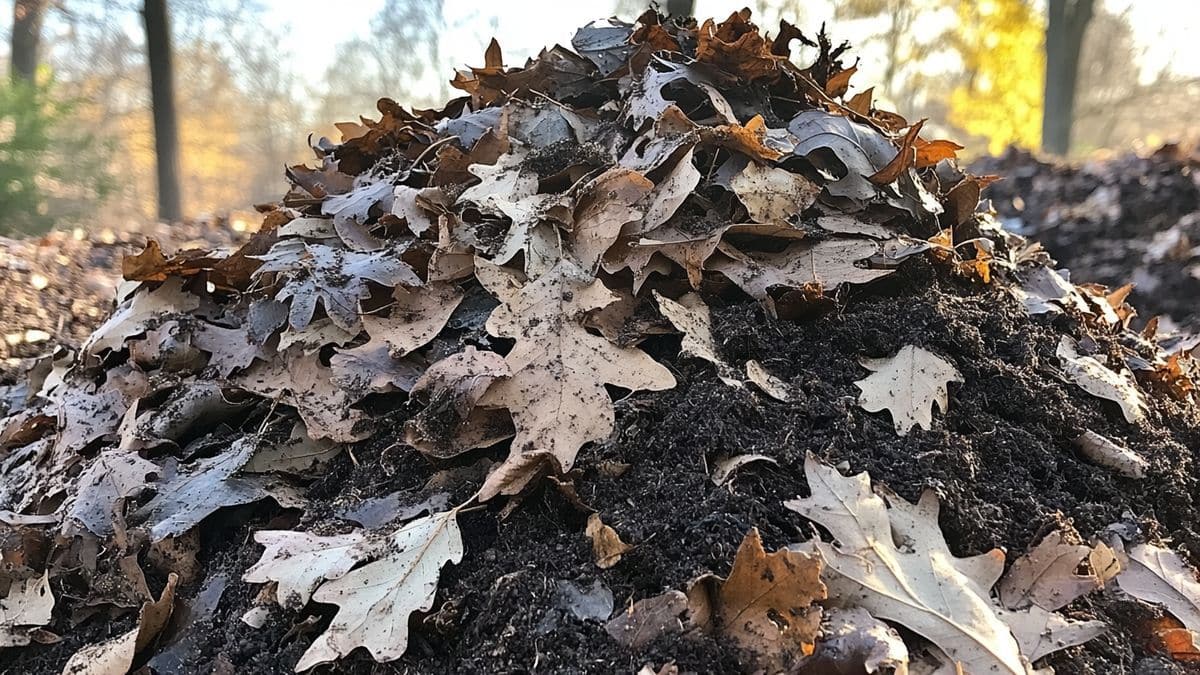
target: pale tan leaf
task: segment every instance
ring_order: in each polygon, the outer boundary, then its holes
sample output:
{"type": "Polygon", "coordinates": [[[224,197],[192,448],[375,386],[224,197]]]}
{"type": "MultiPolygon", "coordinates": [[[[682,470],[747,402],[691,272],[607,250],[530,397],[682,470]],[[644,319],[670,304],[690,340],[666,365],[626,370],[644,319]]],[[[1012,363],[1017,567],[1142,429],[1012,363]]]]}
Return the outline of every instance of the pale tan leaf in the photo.
{"type": "Polygon", "coordinates": [[[1148,462],[1138,454],[1127,448],[1116,443],[1101,435],[1089,430],[1085,432],[1075,439],[1074,443],[1084,457],[1101,466],[1112,469],[1125,476],[1132,478],[1140,478],[1144,477],[1148,462]]]}
{"type": "Polygon", "coordinates": [[[407,649],[409,616],[414,612],[432,609],[441,568],[444,563],[461,563],[463,547],[455,510],[450,510],[414,521],[388,536],[386,555],[324,584],[312,595],[315,601],[339,606],[339,610],[326,631],[316,638],[294,668],[297,673],[316,665],[333,661],[360,646],[366,648],[377,661],[385,662],[399,659],[407,649]]]}
{"type": "Polygon", "coordinates": [[[745,366],[748,380],[753,383],[762,391],[772,398],[784,402],[792,401],[792,395],[787,384],[771,373],[757,360],[748,360],[745,366]]]}
{"type": "Polygon", "coordinates": [[[55,602],[49,583],[48,572],[39,577],[13,582],[10,587],[6,596],[0,599],[0,648],[28,645],[31,640],[29,633],[32,629],[45,625],[50,622],[55,602]]]}
{"type": "Polygon", "coordinates": [[[857,266],[856,262],[869,258],[880,251],[880,245],[866,239],[830,239],[812,243],[806,242],[795,243],[776,253],[739,254],[735,257],[716,258],[709,260],[707,268],[722,273],[751,296],[761,300],[768,297],[767,291],[774,286],[802,288],[809,284],[816,284],[829,291],[845,283],[862,284],[890,274],[895,270],[873,269],[857,266]]]}
{"type": "Polygon", "coordinates": [[[1076,570],[1092,551],[1087,545],[1065,543],[1062,531],[1055,530],[1044,537],[1040,543],[1030,551],[1014,561],[1008,573],[1003,577],[998,586],[1000,602],[1008,609],[1021,609],[1033,604],[1051,611],[1059,609],[1081,596],[1099,588],[1101,584],[1097,576],[1076,574],[1076,570]]]}
{"type": "Polygon", "coordinates": [[[583,269],[593,270],[607,251],[620,236],[625,225],[642,219],[646,207],[643,202],[653,189],[654,184],[636,171],[622,167],[613,167],[584,186],[575,208],[570,238],[572,250],[583,269]]]}
{"type": "Polygon", "coordinates": [[[1063,336],[1060,341],[1056,353],[1068,378],[1091,395],[1115,402],[1119,405],[1127,422],[1136,423],[1143,418],[1148,407],[1145,397],[1129,374],[1115,372],[1104,366],[1101,362],[1090,356],[1083,356],[1078,353],[1075,342],[1068,336],[1063,336]]]}
{"type": "Polygon", "coordinates": [[[242,470],[246,472],[256,473],[273,472],[301,473],[325,463],[342,452],[343,446],[328,439],[315,440],[309,437],[305,425],[300,421],[293,425],[289,438],[283,442],[261,443],[242,470]]]}
{"type": "Polygon", "coordinates": [[[653,190],[648,194],[644,208],[645,214],[634,227],[626,227],[622,234],[628,235],[641,234],[652,230],[667,222],[696,188],[702,176],[693,161],[694,149],[688,149],[678,160],[676,164],[668,174],[654,186],[653,190]]]}
{"type": "Polygon", "coordinates": [[[587,313],[620,299],[600,282],[565,260],[544,275],[519,287],[502,273],[479,275],[486,288],[503,302],[489,317],[486,328],[493,336],[513,338],[517,341],[505,359],[513,375],[492,385],[480,404],[507,408],[512,415],[517,432],[508,461],[515,461],[522,453],[549,452],[558,460],[562,471],[569,470],[581,445],[605,437],[613,430],[614,410],[605,383],[637,390],[663,390],[674,386],[675,381],[669,370],[636,348],[621,348],[585,330],[581,324],[587,313]]]}
{"type": "Polygon", "coordinates": [[[428,343],[442,330],[450,316],[462,300],[462,292],[456,285],[442,282],[433,282],[416,289],[396,288],[392,294],[393,301],[386,316],[379,314],[369,314],[362,317],[364,328],[372,340],[382,340],[391,347],[391,356],[398,358],[412,352],[428,343]]]}
{"type": "Polygon", "coordinates": [[[600,569],[607,569],[613,567],[621,560],[622,556],[634,547],[624,542],[614,528],[603,523],[598,513],[592,513],[588,518],[585,535],[591,539],[592,545],[594,562],[600,569]]]}
{"type": "Polygon", "coordinates": [[[191,312],[199,307],[201,298],[183,290],[184,278],[172,277],[163,282],[158,288],[151,290],[144,284],[137,288],[133,296],[122,302],[108,320],[103,324],[86,340],[80,351],[85,354],[96,354],[105,349],[120,350],[127,338],[143,332],[153,323],[160,321],[163,315],[191,312]]]}
{"type": "Polygon", "coordinates": [[[710,475],[710,481],[719,486],[724,485],[730,481],[737,470],[750,463],[760,461],[778,464],[777,460],[769,456],[758,454],[740,454],[734,456],[719,458],[714,463],[710,475]]]}
{"type": "Polygon", "coordinates": [[[822,576],[833,598],[854,598],[854,603],[874,616],[903,625],[934,643],[966,672],[1026,675],[1035,657],[1082,642],[1104,630],[1100,622],[1071,623],[1035,606],[1017,613],[992,604],[989,591],[1003,572],[1004,552],[997,550],[969,558],[953,557],[938,527],[938,501],[928,490],[915,506],[884,489],[881,495],[873,493],[867,473],[846,477],[810,455],[804,464],[812,497],[788,501],[784,505],[826,528],[837,544],[814,540],[800,546],[819,553],[825,566],[822,576]]]}
{"type": "Polygon", "coordinates": [[[846,608],[837,607],[824,612],[821,636],[812,655],[800,665],[796,675],[816,675],[854,673],[904,675],[908,674],[909,650],[895,629],[872,616],[864,609],[856,607],[846,608]]]}
{"type": "Polygon", "coordinates": [[[712,363],[716,368],[719,377],[726,385],[741,389],[744,385],[735,369],[723,360],[717,352],[712,332],[712,323],[709,307],[694,293],[685,294],[677,302],[654,291],[661,313],[679,330],[683,332],[681,352],[712,363]]]}
{"type": "Polygon", "coordinates": [[[293,350],[267,363],[258,363],[234,378],[231,383],[248,391],[295,407],[304,421],[310,437],[316,439],[327,438],[340,443],[350,443],[369,436],[370,426],[365,413],[350,406],[361,398],[362,392],[346,390],[333,382],[334,373],[320,362],[318,354],[293,350]]]}
{"type": "Polygon", "coordinates": [[[782,222],[812,206],[821,192],[820,187],[802,175],[778,168],[760,165],[752,160],[745,168],[730,180],[730,187],[748,211],[751,219],[758,223],[782,222]]]}
{"type": "Polygon", "coordinates": [[[281,606],[300,609],[308,602],[313,592],[323,581],[341,577],[358,563],[374,555],[372,543],[362,531],[356,529],[346,534],[323,536],[288,530],[263,530],[255,533],[254,540],[265,547],[262,557],[244,573],[242,580],[251,583],[276,582],[275,598],[281,606]]]}
{"type": "Polygon", "coordinates": [[[1114,546],[1122,568],[1116,579],[1117,586],[1123,591],[1141,600],[1162,606],[1191,631],[1200,633],[1200,584],[1195,571],[1175,551],[1152,544],[1140,544],[1124,552],[1120,546],[1114,546]]]}
{"type": "Polygon", "coordinates": [[[873,374],[854,384],[860,389],[859,404],[869,412],[890,411],[897,434],[904,436],[915,426],[932,429],[932,408],[935,404],[944,414],[948,409],[948,382],[964,382],[960,373],[949,363],[935,354],[916,346],[906,344],[895,356],[878,359],[860,359],[861,365],[873,374]]]}
{"type": "Polygon", "coordinates": [[[409,395],[416,399],[427,398],[428,404],[405,424],[405,441],[427,456],[442,459],[453,457],[473,448],[490,446],[513,435],[513,431],[507,411],[477,407],[477,403],[494,381],[511,374],[503,356],[489,351],[481,351],[470,345],[463,352],[445,358],[431,365],[416,383],[409,395]]]}
{"type": "Polygon", "coordinates": [[[124,675],[132,669],[137,654],[145,649],[165,629],[174,609],[175,591],[180,576],[171,572],[159,600],[145,602],[139,611],[138,624],[135,628],[119,636],[84,647],[71,656],[63,668],[62,675],[124,675]]]}
{"type": "Polygon", "coordinates": [[[75,489],[66,506],[66,520],[81,525],[97,536],[106,536],[113,532],[114,508],[119,500],[135,496],[148,487],[148,478],[161,471],[157,465],[140,457],[137,452],[107,450],[92,459],[75,483],[75,489]]]}

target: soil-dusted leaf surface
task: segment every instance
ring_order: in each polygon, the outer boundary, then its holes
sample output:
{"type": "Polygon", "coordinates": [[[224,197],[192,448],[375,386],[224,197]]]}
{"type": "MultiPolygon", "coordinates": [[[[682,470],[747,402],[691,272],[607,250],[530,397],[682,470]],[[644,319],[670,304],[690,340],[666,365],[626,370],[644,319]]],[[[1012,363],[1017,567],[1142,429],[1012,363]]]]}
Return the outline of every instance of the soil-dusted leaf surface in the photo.
{"type": "Polygon", "coordinates": [[[240,251],[170,255],[152,246],[129,262],[115,317],[81,352],[41,361],[5,396],[12,409],[0,424],[0,630],[23,645],[4,652],[6,669],[53,674],[100,654],[160,673],[409,672],[754,672],[825,672],[871,664],[1022,674],[1048,666],[1060,673],[1183,672],[1193,641],[1200,487],[1192,449],[1200,447],[1193,358],[1184,348],[1129,331],[1125,294],[1055,274],[1043,250],[975,210],[978,179],[956,169],[952,142],[920,137],[921,128],[856,96],[844,47],[786,24],[767,37],[741,11],[722,21],[665,20],[650,11],[633,24],[610,21],[586,25],[572,42],[581,54],[557,46],[520,68],[506,63],[499,43],[453,81],[466,94],[441,110],[410,112],[382,98],[379,119],[341,125],[342,141],[317,141],[315,168],[292,167],[293,186],[240,251]],[[796,40],[813,47],[814,62],[798,65],[789,58],[796,40]],[[28,590],[47,590],[33,612],[28,590]]]}

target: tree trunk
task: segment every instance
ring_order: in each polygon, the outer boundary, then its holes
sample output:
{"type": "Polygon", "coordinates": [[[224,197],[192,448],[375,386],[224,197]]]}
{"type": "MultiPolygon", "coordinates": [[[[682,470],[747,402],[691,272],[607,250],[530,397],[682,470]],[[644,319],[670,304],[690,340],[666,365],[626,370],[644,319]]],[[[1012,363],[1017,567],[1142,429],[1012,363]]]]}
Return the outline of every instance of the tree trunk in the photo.
{"type": "Polygon", "coordinates": [[[142,13],[145,26],[148,62],[149,66],[155,139],[158,195],[158,218],[164,221],[173,222],[182,219],[178,127],[178,121],[174,97],[173,68],[170,30],[166,0],[145,0],[142,13]]]}
{"type": "Polygon", "coordinates": [[[671,16],[693,16],[695,12],[695,0],[667,0],[666,5],[667,14],[671,16]]]}
{"type": "Polygon", "coordinates": [[[36,75],[39,57],[39,51],[43,21],[49,0],[14,0],[11,42],[10,76],[14,82],[20,81],[33,82],[36,75]]]}
{"type": "Polygon", "coordinates": [[[1086,28],[1093,14],[1093,0],[1048,0],[1048,17],[1045,42],[1046,62],[1042,133],[1042,147],[1045,152],[1066,156],[1070,149],[1071,131],[1074,113],[1076,88],[1082,42],[1086,28]]]}

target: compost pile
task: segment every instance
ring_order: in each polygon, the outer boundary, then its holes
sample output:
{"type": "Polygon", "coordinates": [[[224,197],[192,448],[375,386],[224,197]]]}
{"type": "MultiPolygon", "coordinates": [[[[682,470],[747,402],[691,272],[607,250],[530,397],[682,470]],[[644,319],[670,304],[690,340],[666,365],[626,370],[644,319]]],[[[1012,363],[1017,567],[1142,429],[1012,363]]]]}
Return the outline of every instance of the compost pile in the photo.
{"type": "Polygon", "coordinates": [[[408,111],[383,98],[380,119],[341,125],[342,142],[318,141],[315,166],[289,169],[293,187],[244,246],[230,255],[195,249],[168,256],[155,243],[125,261],[118,309],[75,352],[38,363],[18,408],[0,427],[0,643],[12,672],[272,673],[334,667],[339,672],[558,672],[1029,673],[1184,672],[1200,629],[1195,449],[1200,442],[1192,356],[1126,329],[1131,313],[1120,292],[1068,282],[1039,247],[975,211],[984,180],[955,169],[953,142],[921,138],[921,125],[873,106],[869,88],[851,95],[846,48],[783,23],[774,39],[763,36],[743,10],[722,22],[642,18],[594,23],[520,68],[505,66],[499,44],[452,82],[467,94],[438,111],[408,111]],[[796,66],[793,45],[811,57],[796,66]]]}
{"type": "MultiPolygon", "coordinates": [[[[58,345],[76,349],[107,317],[111,310],[113,292],[121,280],[121,261],[124,256],[139,250],[149,236],[170,249],[189,247],[217,248],[235,244],[241,236],[223,219],[188,220],[170,225],[159,223],[119,228],[56,230],[41,236],[18,239],[0,238],[0,314],[0,388],[21,380],[34,359],[58,345]]],[[[4,395],[0,392],[0,413],[5,412],[4,395]]]]}
{"type": "Polygon", "coordinates": [[[1004,175],[1004,179],[991,184],[985,192],[1005,225],[1040,241],[1049,253],[1081,279],[1118,286],[1132,282],[1136,289],[1129,302],[1139,311],[1141,324],[1160,315],[1160,331],[1173,327],[1200,334],[1200,211],[1200,148],[1167,144],[1147,156],[1131,154],[1073,164],[1044,162],[1028,152],[1013,148],[1000,157],[982,159],[971,167],[974,171],[1004,175]]]}

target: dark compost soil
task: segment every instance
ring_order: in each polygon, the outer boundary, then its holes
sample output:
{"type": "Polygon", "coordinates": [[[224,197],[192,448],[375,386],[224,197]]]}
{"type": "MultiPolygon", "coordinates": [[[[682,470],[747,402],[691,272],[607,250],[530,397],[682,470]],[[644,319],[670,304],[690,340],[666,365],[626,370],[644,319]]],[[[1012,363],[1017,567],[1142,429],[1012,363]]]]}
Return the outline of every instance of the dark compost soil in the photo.
{"type": "MultiPolygon", "coordinates": [[[[376,664],[361,650],[324,673],[627,673],[673,660],[683,672],[740,672],[739,654],[714,638],[662,639],[634,655],[607,636],[601,623],[576,619],[561,603],[558,585],[565,580],[586,588],[598,579],[613,592],[617,612],[630,602],[684,585],[703,571],[725,574],[745,531],[757,525],[769,550],[811,536],[810,526],[780,502],[806,493],[803,464],[807,452],[884,483],[912,501],[926,486],[936,490],[942,502],[940,523],[953,552],[961,557],[1003,546],[1012,560],[1049,529],[1069,521],[1087,538],[1123,520],[1180,545],[1193,563],[1200,560],[1195,469],[1190,448],[1200,447],[1200,414],[1157,396],[1147,422],[1127,426],[1115,405],[1089,396],[1060,376],[1053,351],[1064,331],[1094,346],[1098,357],[1117,350],[1110,337],[1088,334],[1084,324],[1064,315],[1030,318],[1005,292],[946,279],[922,260],[912,260],[894,277],[855,292],[830,313],[800,322],[772,320],[754,303],[734,303],[713,312],[718,343],[730,363],[756,358],[796,390],[798,401],[787,403],[723,384],[706,362],[677,357],[678,337],[661,337],[642,346],[676,372],[677,388],[621,399],[615,436],[580,453],[577,492],[635,548],[612,570],[596,569],[583,531],[586,515],[552,488],[541,489],[503,519],[493,505],[461,516],[467,555],[444,573],[435,611],[415,621],[411,649],[399,662],[376,664]],[[965,375],[966,385],[952,386],[949,412],[929,430],[898,438],[887,415],[866,413],[856,403],[859,357],[889,355],[905,344],[918,344],[947,358],[965,375]],[[1090,428],[1146,456],[1152,468],[1143,480],[1128,479],[1084,461],[1072,450],[1071,439],[1090,428]],[[772,456],[779,464],[756,463],[742,468],[728,487],[715,487],[706,470],[717,455],[754,452],[772,456]],[[620,463],[630,467],[616,478],[610,469],[620,463]]],[[[264,628],[253,630],[238,619],[253,603],[257,588],[239,580],[261,551],[249,541],[254,529],[294,525],[295,518],[261,506],[222,511],[207,528],[200,561],[206,577],[185,586],[184,597],[220,595],[215,610],[183,631],[185,643],[159,650],[173,653],[171,673],[287,673],[322,624],[276,608],[264,628]]],[[[319,522],[346,505],[398,491],[415,503],[435,470],[413,450],[396,443],[406,411],[400,407],[388,433],[338,457],[314,487],[304,521],[319,522]]],[[[1064,612],[1073,618],[1102,618],[1114,627],[1108,634],[1048,659],[1058,674],[1185,673],[1180,665],[1150,654],[1138,630],[1155,610],[1106,591],[1079,599],[1064,612]]],[[[0,673],[55,673],[78,646],[128,629],[129,620],[111,624],[95,619],[71,631],[60,644],[21,650],[0,673]]],[[[465,498],[472,489],[459,480],[454,498],[465,498]]]]}

